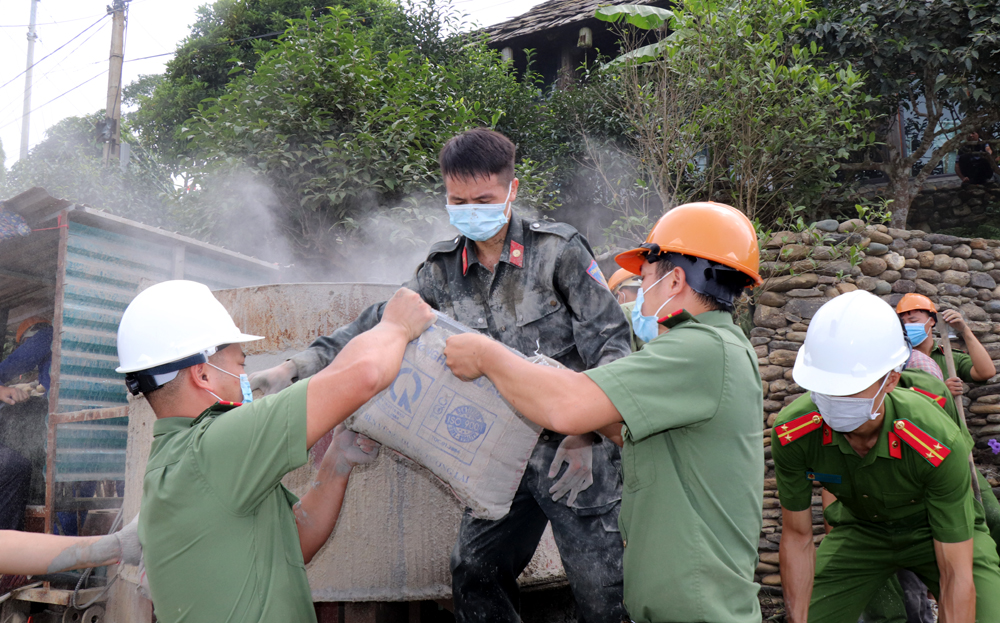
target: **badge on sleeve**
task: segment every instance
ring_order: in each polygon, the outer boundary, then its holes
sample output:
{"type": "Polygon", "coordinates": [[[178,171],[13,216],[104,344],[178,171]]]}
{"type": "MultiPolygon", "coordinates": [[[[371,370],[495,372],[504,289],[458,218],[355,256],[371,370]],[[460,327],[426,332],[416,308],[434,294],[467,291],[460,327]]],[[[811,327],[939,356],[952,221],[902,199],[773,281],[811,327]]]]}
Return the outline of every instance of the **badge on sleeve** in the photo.
{"type": "Polygon", "coordinates": [[[828,474],[811,471],[807,471],[806,476],[808,480],[824,483],[837,484],[842,484],[842,476],[835,474],[828,474]]]}
{"type": "Polygon", "coordinates": [[[597,261],[592,259],[591,263],[586,272],[592,278],[604,287],[609,289],[608,284],[599,267],[597,261]]]}

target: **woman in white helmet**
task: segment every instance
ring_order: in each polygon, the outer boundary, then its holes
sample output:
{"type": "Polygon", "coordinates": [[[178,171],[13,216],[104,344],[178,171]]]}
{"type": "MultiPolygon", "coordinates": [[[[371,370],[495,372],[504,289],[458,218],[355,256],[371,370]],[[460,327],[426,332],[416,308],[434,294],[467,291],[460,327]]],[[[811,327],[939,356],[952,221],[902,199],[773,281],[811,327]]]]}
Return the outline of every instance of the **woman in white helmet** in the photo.
{"type": "Polygon", "coordinates": [[[958,428],[929,397],[910,390],[893,391],[910,352],[895,314],[888,304],[867,292],[857,291],[835,297],[814,315],[792,372],[795,382],[809,391],[782,411],[773,427],[771,446],[782,509],[783,527],[779,556],[783,590],[791,622],[854,622],[875,593],[899,569],[911,569],[937,596],[942,619],[951,622],[1000,621],[1000,572],[996,548],[982,520],[981,508],[973,496],[968,458],[970,448],[958,428]],[[838,498],[823,513],[831,530],[816,550],[813,540],[811,502],[815,481],[838,498]]]}
{"type": "Polygon", "coordinates": [[[330,366],[279,393],[253,402],[244,370],[244,355],[240,344],[262,338],[242,333],[206,286],[188,281],[167,281],[141,292],[124,312],[118,335],[119,367],[132,394],[144,393],[157,418],[143,489],[139,530],[156,617],[160,622],[307,622],[316,620],[304,567],[332,533],[353,465],[374,461],[377,445],[339,427],[311,489],[300,501],[280,484],[281,477],[307,462],[308,448],[389,384],[398,374],[405,346],[433,322],[433,312],[414,292],[401,288],[387,305],[381,323],[353,339],[330,366]]]}

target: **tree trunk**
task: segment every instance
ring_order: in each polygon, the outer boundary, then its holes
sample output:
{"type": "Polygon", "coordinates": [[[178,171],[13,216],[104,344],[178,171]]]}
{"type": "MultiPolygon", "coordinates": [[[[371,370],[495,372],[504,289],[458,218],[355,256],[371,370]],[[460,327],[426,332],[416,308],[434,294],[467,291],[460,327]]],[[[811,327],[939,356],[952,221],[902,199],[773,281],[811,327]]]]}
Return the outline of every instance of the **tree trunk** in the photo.
{"type": "Polygon", "coordinates": [[[891,207],[891,227],[899,229],[907,229],[907,221],[909,210],[913,200],[919,192],[919,187],[910,176],[911,168],[898,165],[886,172],[888,177],[887,197],[893,200],[891,207]]]}

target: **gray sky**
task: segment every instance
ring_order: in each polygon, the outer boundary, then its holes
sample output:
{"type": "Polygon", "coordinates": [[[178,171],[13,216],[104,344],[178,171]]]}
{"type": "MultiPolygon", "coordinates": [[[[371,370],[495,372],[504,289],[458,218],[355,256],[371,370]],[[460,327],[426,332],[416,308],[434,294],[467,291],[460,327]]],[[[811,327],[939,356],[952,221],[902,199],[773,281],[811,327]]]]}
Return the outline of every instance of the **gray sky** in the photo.
{"type": "MultiPolygon", "coordinates": [[[[65,117],[92,113],[105,107],[107,95],[107,70],[110,47],[111,18],[106,18],[61,49],[55,51],[100,19],[105,13],[110,0],[40,0],[37,11],[38,37],[34,53],[35,63],[31,103],[30,146],[40,143],[46,129],[65,117]]],[[[128,84],[140,75],[161,73],[170,55],[145,60],[129,60],[173,51],[189,31],[189,25],[194,22],[196,8],[209,2],[205,0],[132,0],[130,4],[122,84],[128,84]]],[[[8,169],[17,159],[19,153],[25,77],[16,75],[25,70],[27,49],[26,35],[31,0],[0,0],[0,86],[0,133],[8,169]]],[[[543,0],[453,0],[456,7],[469,14],[469,19],[483,26],[494,24],[525,12],[543,0]]]]}

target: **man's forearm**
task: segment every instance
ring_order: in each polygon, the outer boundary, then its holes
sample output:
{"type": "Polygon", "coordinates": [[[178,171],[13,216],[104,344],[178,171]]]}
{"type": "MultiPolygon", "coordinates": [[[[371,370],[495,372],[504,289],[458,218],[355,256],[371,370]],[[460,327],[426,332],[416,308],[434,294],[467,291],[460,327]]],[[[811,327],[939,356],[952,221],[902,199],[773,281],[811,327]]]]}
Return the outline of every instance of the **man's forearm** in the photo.
{"type": "Polygon", "coordinates": [[[815,548],[811,535],[784,532],[779,547],[779,564],[786,609],[791,623],[803,623],[807,621],[815,570],[815,548]]]}
{"type": "Polygon", "coordinates": [[[971,374],[976,381],[985,381],[992,377],[997,373],[991,357],[984,347],[978,340],[970,329],[966,328],[963,338],[966,343],[973,366],[971,374]]]}
{"type": "Polygon", "coordinates": [[[324,435],[348,417],[377,394],[389,386],[398,374],[408,339],[406,331],[397,325],[382,323],[351,340],[338,357],[328,366],[313,376],[307,390],[307,447],[311,447],[324,435]]]}
{"type": "Polygon", "coordinates": [[[513,405],[516,410],[532,421],[548,429],[569,435],[577,435],[601,429],[616,418],[601,422],[590,422],[584,409],[576,404],[581,395],[573,389],[578,386],[582,377],[589,382],[582,374],[566,369],[536,365],[516,355],[499,343],[491,341],[481,359],[482,371],[494,384],[499,392],[513,405]]]}
{"type": "Polygon", "coordinates": [[[318,338],[305,350],[290,358],[289,362],[294,366],[298,378],[306,378],[315,374],[329,365],[353,338],[375,327],[379,322],[385,302],[370,306],[366,309],[352,322],[335,330],[328,336],[322,336],[318,338]]]}
{"type": "Polygon", "coordinates": [[[350,471],[341,475],[334,470],[321,469],[310,489],[293,508],[299,534],[300,544],[304,560],[308,564],[329,538],[337,523],[348,484],[350,471]]]}
{"type": "Polygon", "coordinates": [[[37,575],[113,564],[119,561],[122,555],[121,543],[115,535],[109,535],[98,537],[71,537],[11,531],[0,531],[0,573],[23,575],[37,575]]]}
{"type": "Polygon", "coordinates": [[[944,543],[934,540],[934,548],[940,574],[939,620],[943,623],[974,623],[976,608],[976,591],[972,575],[973,557],[973,540],[957,543],[944,543]]]}

